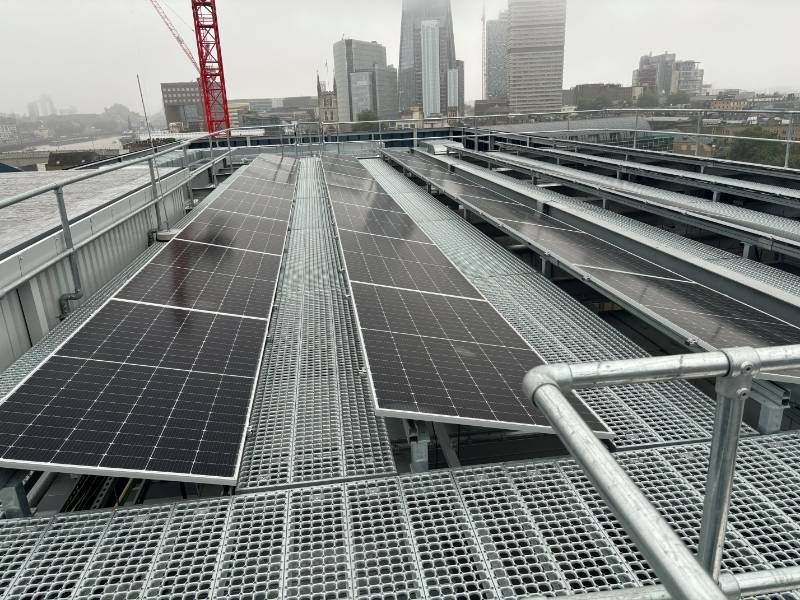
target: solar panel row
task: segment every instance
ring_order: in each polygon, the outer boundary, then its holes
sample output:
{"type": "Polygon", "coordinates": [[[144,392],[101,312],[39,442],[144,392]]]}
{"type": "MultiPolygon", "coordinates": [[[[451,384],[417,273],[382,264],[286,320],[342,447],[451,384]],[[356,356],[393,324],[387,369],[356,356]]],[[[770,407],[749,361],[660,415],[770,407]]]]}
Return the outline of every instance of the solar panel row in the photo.
{"type": "MultiPolygon", "coordinates": [[[[323,158],[323,166],[375,394],[377,413],[385,415],[536,431],[551,431],[539,410],[521,396],[521,380],[527,370],[543,362],[538,355],[462,275],[431,240],[355,159],[349,160],[323,158]]],[[[571,401],[601,435],[609,435],[609,431],[586,406],[573,396],[571,401]]]]}
{"type": "MultiPolygon", "coordinates": [[[[484,193],[488,198],[456,193],[454,198],[473,211],[502,226],[513,235],[565,263],[581,269],[596,282],[614,290],[619,296],[644,307],[691,335],[715,348],[742,346],[767,346],[800,343],[800,329],[760,310],[691,280],[599,238],[588,234],[499,192],[484,193]]],[[[443,167],[417,155],[390,151],[391,158],[438,187],[460,178],[465,185],[474,185],[443,167]]]]}
{"type": "Polygon", "coordinates": [[[293,199],[295,172],[293,159],[280,162],[257,159],[59,348],[0,404],[0,464],[40,469],[223,483],[235,482],[244,433],[279,272],[293,199]]]}

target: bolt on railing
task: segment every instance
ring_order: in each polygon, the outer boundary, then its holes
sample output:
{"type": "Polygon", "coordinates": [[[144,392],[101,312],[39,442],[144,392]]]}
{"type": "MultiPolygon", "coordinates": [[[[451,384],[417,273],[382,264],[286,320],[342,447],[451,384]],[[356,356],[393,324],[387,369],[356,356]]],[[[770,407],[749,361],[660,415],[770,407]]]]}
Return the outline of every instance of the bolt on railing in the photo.
{"type": "Polygon", "coordinates": [[[762,369],[774,371],[800,367],[800,345],[763,348],[734,348],[705,353],[571,364],[543,365],[530,370],[523,380],[523,393],[542,411],[565,445],[660,578],[671,598],[680,599],[706,598],[722,600],[727,597],[718,584],[721,560],[732,489],[738,439],[745,403],[749,395],[752,380],[762,369]],[[690,552],[667,522],[615,460],[564,396],[564,391],[582,388],[708,377],[717,377],[717,400],[711,445],[697,560],[690,552]]]}

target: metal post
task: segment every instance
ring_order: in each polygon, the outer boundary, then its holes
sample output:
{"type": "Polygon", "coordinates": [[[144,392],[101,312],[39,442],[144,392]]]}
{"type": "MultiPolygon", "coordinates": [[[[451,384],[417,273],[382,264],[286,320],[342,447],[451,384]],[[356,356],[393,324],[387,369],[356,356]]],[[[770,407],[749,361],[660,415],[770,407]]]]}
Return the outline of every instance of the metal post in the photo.
{"type": "Polygon", "coordinates": [[[635,111],[635,121],[634,130],[633,145],[633,149],[637,148],[638,129],[639,115],[639,111],[638,107],[635,111]]]}
{"type": "Polygon", "coordinates": [[[294,129],[295,153],[295,158],[299,158],[299,149],[298,130],[298,126],[295,122],[294,129]]]}
{"type": "Polygon", "coordinates": [[[78,300],[83,297],[83,293],[78,260],[75,251],[63,193],[63,187],[57,187],[55,191],[61,223],[63,236],[66,247],[69,253],[68,257],[73,281],[74,292],[62,294],[59,299],[62,320],[68,315],[71,309],[70,300],[78,300]]]}
{"type": "MultiPolygon", "coordinates": [[[[153,199],[158,198],[158,191],[153,158],[148,160],[148,161],[153,199]]],[[[155,202],[154,206],[156,214],[158,231],[161,231],[165,229],[159,209],[159,203],[155,202]]]]}
{"type": "Polygon", "coordinates": [[[183,148],[183,164],[190,176],[186,186],[190,203],[193,208],[194,206],[194,200],[191,181],[191,171],[189,167],[188,149],[185,145],[183,148]]]}
{"type": "Polygon", "coordinates": [[[729,374],[717,377],[716,385],[717,401],[707,477],[698,551],[698,561],[714,580],[718,580],[728,518],[739,433],[746,401],[749,395],[753,377],[760,370],[760,359],[758,353],[748,348],[723,350],[728,357],[730,365],[729,374]]]}
{"type": "Polygon", "coordinates": [[[788,168],[790,160],[790,154],[793,136],[793,126],[794,114],[790,112],[789,117],[789,123],[787,133],[787,138],[785,151],[784,168],[788,168]]]}
{"type": "Polygon", "coordinates": [[[0,503],[6,518],[30,517],[31,513],[29,503],[24,489],[23,482],[26,472],[10,469],[3,469],[0,473],[0,503]]]}
{"type": "Polygon", "coordinates": [[[232,149],[231,142],[231,132],[229,128],[226,132],[227,141],[228,157],[227,159],[229,168],[232,168],[232,156],[231,147],[232,149]]]}
{"type": "Polygon", "coordinates": [[[696,136],[695,151],[695,156],[699,156],[700,138],[703,118],[704,112],[699,112],[696,131],[697,138],[696,136]]]}
{"type": "Polygon", "coordinates": [[[211,181],[213,187],[216,188],[217,186],[217,177],[214,160],[213,135],[209,134],[209,147],[211,156],[210,157],[211,181]]]}

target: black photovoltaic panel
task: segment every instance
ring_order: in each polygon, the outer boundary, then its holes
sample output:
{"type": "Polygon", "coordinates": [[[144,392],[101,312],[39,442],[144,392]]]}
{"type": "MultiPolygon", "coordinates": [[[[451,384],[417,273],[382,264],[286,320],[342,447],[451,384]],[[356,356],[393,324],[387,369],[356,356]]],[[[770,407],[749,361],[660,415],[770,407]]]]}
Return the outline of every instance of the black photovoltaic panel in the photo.
{"type": "Polygon", "coordinates": [[[387,258],[356,252],[344,252],[349,274],[351,280],[381,285],[478,298],[479,294],[456,268],[387,258]]]}
{"type": "MultiPolygon", "coordinates": [[[[143,268],[116,296],[123,299],[194,309],[266,318],[270,315],[272,297],[280,267],[281,257],[272,255],[199,244],[181,242],[188,247],[168,265],[158,258],[143,268]]],[[[179,239],[169,245],[174,253],[181,243],[179,239]]]]}
{"type": "Polygon", "coordinates": [[[292,200],[276,197],[266,197],[249,195],[239,192],[228,192],[211,203],[210,208],[228,211],[258,217],[265,217],[287,221],[290,217],[292,204],[292,200]]]}
{"type": "Polygon", "coordinates": [[[245,215],[238,213],[216,210],[208,208],[196,219],[178,234],[179,239],[189,240],[259,252],[265,252],[278,255],[282,252],[288,225],[287,221],[245,215]]]}
{"type": "Polygon", "coordinates": [[[58,350],[57,355],[69,357],[128,363],[149,366],[251,377],[255,376],[259,356],[258,349],[266,328],[266,322],[239,317],[191,311],[112,300],[105,306],[77,333],[58,350]]]}
{"type": "Polygon", "coordinates": [[[89,472],[93,469],[118,472],[148,472],[155,478],[187,474],[200,479],[230,478],[235,471],[253,383],[253,378],[238,377],[53,356],[0,407],[0,459],[19,467],[47,464],[52,467],[89,472]]]}
{"type": "Polygon", "coordinates": [[[727,296],[693,282],[675,281],[623,273],[591,269],[592,276],[609,285],[636,302],[646,307],[716,348],[743,346],[759,347],[800,343],[800,329],[727,296]]]}
{"type": "Polygon", "coordinates": [[[361,328],[391,331],[395,332],[525,349],[530,349],[519,335],[497,312],[490,304],[482,299],[470,299],[382,287],[366,284],[352,283],[352,288],[359,315],[361,328]]]}
{"type": "MultiPolygon", "coordinates": [[[[189,237],[212,235],[214,244],[247,245],[258,252],[177,239],[170,241],[141,271],[0,404],[0,465],[23,468],[227,483],[235,481],[254,384],[263,346],[286,234],[288,213],[279,220],[277,212],[291,209],[292,199],[248,195],[246,215],[210,209],[202,213],[180,234],[189,237]],[[272,205],[276,210],[265,207],[254,218],[257,203],[272,205]],[[212,228],[231,234],[229,240],[212,228]],[[264,253],[275,246],[276,254],[264,253]]],[[[286,190],[285,186],[264,186],[272,180],[294,181],[294,171],[283,173],[257,160],[259,190],[286,190]]],[[[225,191],[216,202],[223,204],[229,192],[225,191]]],[[[289,160],[283,166],[290,170],[295,162],[289,160]]]]}
{"type": "MultiPolygon", "coordinates": [[[[392,207],[372,185],[351,185],[344,174],[332,177],[325,159],[325,173],[374,387],[377,412],[387,415],[537,431],[551,431],[544,418],[527,399],[521,398],[521,381],[526,371],[542,362],[519,335],[478,292],[401,209],[379,210],[366,207],[392,207]]],[[[597,433],[607,437],[611,433],[584,404],[574,397],[569,398],[597,433]]]]}
{"type": "Polygon", "coordinates": [[[325,175],[328,185],[334,185],[367,192],[384,192],[379,184],[371,178],[361,177],[356,175],[342,174],[328,170],[325,175]]]}
{"type": "Polygon", "coordinates": [[[355,205],[398,212],[403,212],[397,203],[387,194],[378,192],[366,193],[357,191],[350,188],[329,184],[328,188],[331,201],[335,203],[355,204],[355,205]]]}
{"type": "Polygon", "coordinates": [[[438,247],[432,244],[382,237],[364,233],[341,230],[339,236],[344,252],[359,252],[363,254],[448,267],[453,267],[451,263],[438,247]]]}
{"type": "Polygon", "coordinates": [[[429,239],[409,216],[403,213],[373,209],[341,203],[333,203],[334,213],[339,228],[401,239],[431,243],[429,239]]]}
{"type": "Polygon", "coordinates": [[[467,194],[462,197],[472,209],[492,216],[497,219],[529,223],[575,231],[575,228],[570,225],[531,208],[520,204],[499,200],[473,196],[467,194]]]}

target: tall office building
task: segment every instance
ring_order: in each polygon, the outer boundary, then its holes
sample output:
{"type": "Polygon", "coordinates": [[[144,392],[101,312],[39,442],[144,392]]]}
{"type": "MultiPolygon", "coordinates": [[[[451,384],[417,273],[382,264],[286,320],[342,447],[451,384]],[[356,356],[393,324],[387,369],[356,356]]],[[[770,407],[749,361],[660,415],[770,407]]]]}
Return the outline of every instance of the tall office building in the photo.
{"type": "Polygon", "coordinates": [[[672,74],[676,57],[674,53],[665,53],[653,57],[652,53],[641,57],[639,63],[639,68],[633,71],[632,82],[632,86],[639,86],[647,89],[657,94],[666,94],[670,93],[672,82],[672,74]]]}
{"type": "Polygon", "coordinates": [[[502,11],[497,19],[485,21],[485,54],[484,59],[486,67],[484,75],[485,79],[484,84],[486,99],[503,98],[507,97],[507,76],[506,61],[507,43],[508,11],[502,11]]]}
{"type": "MultiPolygon", "coordinates": [[[[399,108],[401,112],[420,106],[426,116],[445,114],[448,106],[448,79],[450,70],[458,68],[455,51],[450,0],[403,0],[398,81],[399,108]],[[438,102],[432,97],[438,93],[438,102]],[[425,101],[426,93],[428,98],[427,107],[425,101]],[[438,84],[434,82],[438,74],[438,84]]],[[[463,113],[463,101],[459,107],[459,113],[463,113]]]]}
{"type": "Polygon", "coordinates": [[[562,92],[566,11],[566,0],[509,0],[507,46],[507,88],[510,111],[518,112],[560,111],[562,104],[562,92]]]}
{"type": "Polygon", "coordinates": [[[337,107],[339,119],[343,121],[356,121],[362,112],[375,112],[379,119],[396,119],[398,114],[396,71],[393,66],[387,66],[385,46],[373,41],[369,42],[351,39],[344,39],[335,43],[333,49],[335,78],[337,86],[337,107]]]}
{"type": "Polygon", "coordinates": [[[671,81],[670,94],[676,94],[680,93],[692,96],[701,95],[703,90],[703,82],[704,70],[699,68],[699,62],[692,60],[676,60],[673,66],[671,81]]]}

